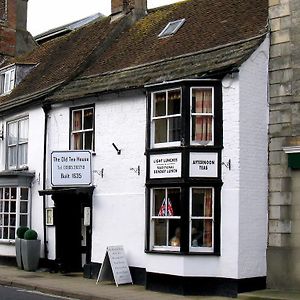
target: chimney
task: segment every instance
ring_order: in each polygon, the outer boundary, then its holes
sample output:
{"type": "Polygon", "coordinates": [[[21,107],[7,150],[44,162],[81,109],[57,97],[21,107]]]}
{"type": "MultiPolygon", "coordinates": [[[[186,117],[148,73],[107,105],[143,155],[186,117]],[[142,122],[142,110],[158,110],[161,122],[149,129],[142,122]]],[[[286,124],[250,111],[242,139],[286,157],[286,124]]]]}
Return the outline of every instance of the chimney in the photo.
{"type": "Polygon", "coordinates": [[[12,57],[22,54],[31,50],[36,46],[35,42],[32,36],[27,30],[27,0],[0,0],[0,55],[12,57]]]}
{"type": "Polygon", "coordinates": [[[121,14],[125,14],[131,11],[133,11],[135,15],[140,17],[145,15],[147,10],[147,0],[111,0],[111,13],[112,15],[121,14]]]}

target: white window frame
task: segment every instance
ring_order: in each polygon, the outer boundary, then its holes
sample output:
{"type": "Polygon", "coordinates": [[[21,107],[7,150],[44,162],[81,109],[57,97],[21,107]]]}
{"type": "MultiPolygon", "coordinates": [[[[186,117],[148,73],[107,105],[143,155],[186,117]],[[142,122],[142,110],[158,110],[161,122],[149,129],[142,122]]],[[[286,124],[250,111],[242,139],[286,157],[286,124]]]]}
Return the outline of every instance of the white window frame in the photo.
{"type": "Polygon", "coordinates": [[[82,143],[83,141],[83,145],[82,149],[76,149],[79,150],[87,150],[94,151],[95,143],[95,110],[94,106],[87,106],[89,107],[77,108],[71,108],[71,130],[70,134],[71,140],[71,150],[75,150],[74,147],[74,139],[73,135],[78,133],[83,134],[83,138],[82,143]],[[93,113],[93,125],[92,129],[85,129],[77,130],[73,130],[73,121],[74,113],[80,111],[81,111],[82,116],[81,123],[81,128],[83,128],[84,122],[84,112],[85,110],[89,110],[92,109],[93,113]],[[85,133],[87,133],[88,132],[92,132],[93,135],[92,140],[92,149],[85,149],[85,133]]]}
{"type": "MultiPolygon", "coordinates": [[[[155,233],[154,234],[155,227],[155,223],[154,225],[155,220],[159,219],[166,220],[180,220],[182,216],[155,216],[153,212],[154,212],[154,191],[156,190],[160,190],[164,189],[166,195],[166,190],[171,189],[177,189],[181,192],[181,188],[174,186],[170,187],[161,187],[151,188],[150,191],[150,246],[153,251],[162,251],[179,252],[180,250],[180,245],[179,247],[171,246],[155,246],[154,243],[154,239],[155,233]]],[[[170,237],[166,238],[169,242],[170,238],[170,237]]],[[[168,232],[168,224],[167,226],[167,234],[168,232]]]]}
{"type": "MultiPolygon", "coordinates": [[[[16,236],[16,232],[18,228],[20,225],[20,216],[23,215],[27,215],[27,224],[22,226],[26,226],[29,227],[30,225],[31,219],[30,221],[31,215],[30,213],[31,209],[31,191],[29,187],[23,186],[0,186],[3,190],[3,195],[6,188],[10,188],[10,196],[11,194],[11,190],[12,188],[16,188],[16,200],[15,198],[16,204],[16,210],[15,215],[16,213],[15,233],[15,238],[16,236]],[[27,211],[26,213],[22,213],[20,212],[21,202],[22,201],[21,196],[21,189],[25,187],[28,191],[27,207],[27,211]]],[[[4,225],[0,225],[0,242],[3,243],[12,243],[16,240],[14,239],[4,239],[2,238],[3,234],[3,229],[5,225],[3,224],[4,225]]],[[[4,212],[0,210],[0,215],[4,215],[4,212]]],[[[5,200],[9,200],[9,204],[11,201],[11,196],[9,199],[5,199],[5,200]]],[[[4,210],[4,206],[2,209],[4,210]]]]}
{"type": "MultiPolygon", "coordinates": [[[[178,117],[180,117],[180,121],[182,122],[182,88],[171,88],[173,89],[168,89],[156,91],[151,93],[151,147],[154,148],[163,148],[167,147],[180,146],[181,142],[182,141],[177,141],[161,143],[155,143],[155,120],[163,119],[167,119],[178,117]],[[180,90],[181,103],[180,104],[180,114],[169,115],[167,114],[168,110],[168,96],[167,96],[166,101],[166,115],[162,116],[154,117],[154,95],[160,93],[164,93],[164,92],[168,95],[168,92],[179,90],[180,90]]],[[[167,140],[169,140],[169,122],[167,121],[167,140]]]]}
{"type": "Polygon", "coordinates": [[[160,33],[160,34],[157,36],[161,38],[165,37],[168,37],[174,35],[181,27],[184,24],[185,20],[186,19],[181,19],[173,21],[172,21],[168,23],[160,33]],[[167,34],[166,33],[166,32],[169,27],[170,26],[176,23],[177,23],[178,23],[177,25],[171,33],[167,34]]]}
{"type": "Polygon", "coordinates": [[[210,86],[194,86],[190,88],[190,144],[193,145],[198,145],[209,146],[214,145],[214,138],[215,118],[214,114],[215,104],[215,91],[214,87],[210,86]],[[193,116],[212,116],[212,139],[209,143],[205,142],[193,141],[193,121],[192,123],[193,116]],[[212,113],[193,113],[192,108],[193,110],[192,103],[193,93],[193,89],[211,89],[212,91],[212,113]]]}
{"type": "Polygon", "coordinates": [[[0,73],[1,80],[0,78],[1,83],[0,88],[0,95],[5,95],[10,93],[14,87],[15,83],[15,67],[0,73]]]}
{"type": "Polygon", "coordinates": [[[27,142],[20,143],[19,140],[19,130],[20,122],[24,120],[28,120],[28,130],[29,128],[29,116],[26,116],[21,118],[13,120],[7,122],[6,127],[7,134],[6,135],[7,139],[6,148],[6,158],[7,156],[6,163],[7,169],[19,169],[26,168],[28,165],[28,149],[29,137],[28,135],[27,142]],[[9,124],[14,124],[12,123],[17,123],[17,140],[16,147],[17,157],[17,161],[15,166],[10,166],[9,159],[9,148],[13,146],[11,144],[10,146],[8,141],[9,129],[9,124]],[[25,164],[20,165],[19,162],[19,145],[25,145],[23,144],[27,144],[27,160],[25,164]]]}
{"type": "Polygon", "coordinates": [[[214,238],[215,240],[214,234],[214,230],[215,222],[214,213],[215,193],[215,188],[211,186],[194,186],[190,188],[189,211],[189,251],[191,252],[204,253],[212,253],[214,250],[214,238]],[[191,246],[192,240],[191,236],[192,228],[192,221],[194,220],[212,220],[212,246],[210,247],[193,247],[191,246]],[[196,217],[192,216],[192,205],[193,189],[211,189],[212,191],[212,216],[210,217],[203,217],[205,216],[200,217],[196,217]]]}

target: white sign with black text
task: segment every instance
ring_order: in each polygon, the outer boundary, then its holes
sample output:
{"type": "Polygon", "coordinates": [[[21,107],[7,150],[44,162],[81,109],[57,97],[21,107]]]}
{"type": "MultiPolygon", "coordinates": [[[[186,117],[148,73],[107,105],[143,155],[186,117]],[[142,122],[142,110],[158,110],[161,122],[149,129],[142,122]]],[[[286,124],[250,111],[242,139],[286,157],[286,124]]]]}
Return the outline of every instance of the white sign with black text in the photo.
{"type": "Polygon", "coordinates": [[[218,153],[204,152],[200,153],[196,152],[191,152],[190,155],[189,169],[189,173],[190,177],[210,177],[214,178],[218,177],[218,153]]]}
{"type": "Polygon", "coordinates": [[[96,283],[98,284],[99,281],[111,280],[114,279],[116,285],[132,283],[132,278],[130,272],[125,255],[123,246],[108,246],[106,252],[105,257],[100,269],[96,283]]]}
{"type": "Polygon", "coordinates": [[[74,186],[91,185],[92,181],[91,162],[91,151],[53,151],[51,154],[51,184],[54,186],[74,186]]]}
{"type": "Polygon", "coordinates": [[[181,153],[172,153],[168,154],[150,155],[150,177],[151,179],[160,178],[168,178],[181,177],[181,153]]]}

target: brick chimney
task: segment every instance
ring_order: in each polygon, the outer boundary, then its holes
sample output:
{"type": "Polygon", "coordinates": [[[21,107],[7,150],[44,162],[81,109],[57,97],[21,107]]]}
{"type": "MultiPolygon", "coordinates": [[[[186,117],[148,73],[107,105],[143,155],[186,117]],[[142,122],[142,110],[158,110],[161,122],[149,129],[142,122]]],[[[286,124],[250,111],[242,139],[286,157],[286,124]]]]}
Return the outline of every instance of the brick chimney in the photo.
{"type": "Polygon", "coordinates": [[[122,13],[126,14],[127,13],[133,10],[136,15],[141,16],[145,15],[147,10],[147,0],[111,0],[111,14],[114,15],[122,13]]]}
{"type": "Polygon", "coordinates": [[[0,0],[0,55],[11,57],[19,55],[31,50],[34,48],[35,44],[34,40],[30,33],[27,30],[27,0],[0,0]]]}

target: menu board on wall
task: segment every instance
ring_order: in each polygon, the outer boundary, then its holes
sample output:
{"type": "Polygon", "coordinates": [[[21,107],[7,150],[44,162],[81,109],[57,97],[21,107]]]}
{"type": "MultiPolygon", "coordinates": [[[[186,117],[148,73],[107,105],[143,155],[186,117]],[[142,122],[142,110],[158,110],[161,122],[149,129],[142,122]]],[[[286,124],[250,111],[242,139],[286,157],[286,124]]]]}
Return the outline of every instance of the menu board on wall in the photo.
{"type": "Polygon", "coordinates": [[[151,155],[150,158],[150,177],[151,179],[160,178],[174,178],[181,177],[181,153],[170,153],[168,154],[151,155]]]}
{"type": "Polygon", "coordinates": [[[218,177],[218,153],[204,152],[201,153],[197,152],[192,152],[191,154],[190,152],[189,169],[189,173],[190,177],[211,177],[215,178],[218,177]]]}

